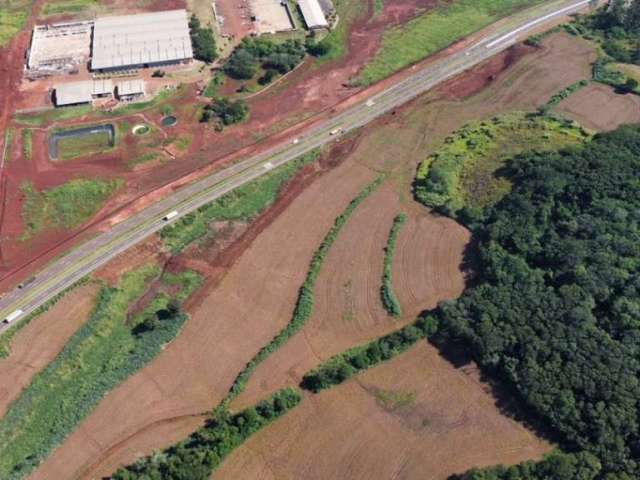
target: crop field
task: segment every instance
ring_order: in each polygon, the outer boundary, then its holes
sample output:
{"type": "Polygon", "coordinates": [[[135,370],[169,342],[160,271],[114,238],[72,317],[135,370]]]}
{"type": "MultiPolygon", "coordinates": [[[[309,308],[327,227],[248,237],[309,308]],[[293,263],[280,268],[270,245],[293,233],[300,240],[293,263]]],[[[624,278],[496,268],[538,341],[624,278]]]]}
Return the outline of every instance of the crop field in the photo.
{"type": "Polygon", "coordinates": [[[56,447],[91,410],[108,391],[155,356],[165,344],[175,337],[185,319],[185,315],[170,312],[169,304],[172,298],[183,301],[199,284],[198,278],[189,272],[164,277],[163,282],[169,287],[178,285],[178,293],[171,295],[160,293],[153,298],[143,311],[131,314],[130,307],[147,289],[150,281],[160,274],[156,266],[148,266],[127,274],[117,288],[104,287],[100,292],[96,306],[89,320],[73,336],[58,356],[41,372],[36,375],[0,421],[0,471],[5,478],[21,478],[30,471],[56,447]]]}
{"type": "Polygon", "coordinates": [[[428,56],[512,13],[519,9],[542,3],[543,0],[457,0],[421,15],[404,25],[390,29],[384,35],[381,48],[376,55],[359,75],[359,84],[369,85],[383,79],[399,70],[428,56]]]}
{"type": "Polygon", "coordinates": [[[106,200],[118,190],[122,184],[120,180],[76,179],[51,189],[39,190],[31,183],[24,183],[21,190],[25,196],[22,215],[25,226],[25,232],[22,239],[27,239],[41,231],[48,229],[73,228],[81,224],[93,216],[102,206],[106,200]]]}
{"type": "MultiPolygon", "coordinates": [[[[306,326],[316,326],[296,335],[257,370],[246,391],[231,407],[276,387],[276,382],[296,382],[304,372],[336,349],[342,350],[400,327],[423,309],[433,307],[439,299],[455,297],[463,289],[468,232],[450,219],[439,217],[412,201],[411,184],[417,165],[440,147],[446,136],[473,120],[486,119],[509,110],[535,110],[556,93],[589,74],[590,49],[574,38],[562,35],[546,39],[541,50],[528,50],[523,58],[508,52],[379,121],[329,154],[334,167],[303,190],[230,264],[223,275],[189,307],[192,317],[181,334],[154,361],[113,390],[31,477],[35,480],[54,478],[99,478],[113,473],[118,467],[184,438],[187,430],[202,424],[202,413],[215,409],[247,362],[283,328],[289,320],[312,253],[346,204],[384,170],[390,179],[358,208],[329,254],[317,283],[315,313],[306,326]],[[395,320],[384,312],[380,296],[384,251],[393,219],[401,211],[409,218],[399,233],[392,277],[405,316],[395,320]],[[273,383],[261,371],[296,342],[304,343],[307,336],[315,342],[290,363],[273,366],[273,383]],[[322,328],[334,330],[322,336],[322,328]]],[[[500,413],[484,385],[442,359],[428,346],[429,355],[413,357],[413,350],[342,385],[309,398],[287,416],[292,423],[274,423],[247,443],[256,452],[262,447],[254,443],[285,425],[291,436],[274,435],[272,454],[275,478],[300,478],[314,471],[284,471],[312,465],[321,477],[369,476],[392,469],[401,473],[400,464],[380,465],[384,458],[407,458],[407,468],[423,478],[442,478],[471,466],[538,458],[549,447],[500,413]],[[362,392],[361,382],[388,366],[396,383],[371,379],[372,393],[362,392]],[[399,410],[421,406],[415,416],[406,421],[386,410],[399,410]],[[417,431],[410,444],[419,446],[428,439],[426,450],[414,451],[399,437],[417,431]],[[314,406],[328,398],[327,415],[314,406]],[[352,429],[357,443],[342,443],[352,429]],[[440,382],[421,390],[431,376],[440,382]],[[328,445],[336,446],[325,454],[315,454],[328,445]],[[438,447],[441,436],[447,434],[444,448],[438,447]],[[409,425],[396,434],[396,424],[409,425]],[[397,379],[398,368],[408,373],[397,379]],[[340,397],[341,389],[350,393],[340,397]]],[[[255,471],[271,474],[260,459],[241,447],[217,474],[237,479],[237,471],[225,469],[245,460],[243,477],[251,477],[255,471]]],[[[218,271],[224,262],[216,261],[210,266],[218,271]]]]}
{"type": "Polygon", "coordinates": [[[215,475],[219,479],[252,478],[307,479],[344,478],[357,479],[380,478],[427,478],[431,480],[446,480],[451,474],[465,471],[472,466],[485,466],[501,463],[511,464],[530,459],[537,459],[550,450],[550,446],[520,424],[504,415],[496,405],[487,385],[480,382],[477,368],[471,363],[458,369],[439,355],[437,350],[423,341],[402,355],[338,386],[305,398],[301,404],[284,418],[255,435],[229,457],[215,475]]]}

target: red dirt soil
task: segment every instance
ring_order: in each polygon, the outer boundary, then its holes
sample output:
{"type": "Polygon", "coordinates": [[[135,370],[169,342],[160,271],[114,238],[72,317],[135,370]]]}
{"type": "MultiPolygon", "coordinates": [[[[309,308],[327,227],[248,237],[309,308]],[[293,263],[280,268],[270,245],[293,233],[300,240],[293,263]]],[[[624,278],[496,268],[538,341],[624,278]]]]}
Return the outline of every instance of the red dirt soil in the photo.
{"type": "Polygon", "coordinates": [[[486,384],[480,383],[476,367],[472,364],[459,369],[441,357],[434,347],[422,342],[409,351],[352,379],[341,385],[315,395],[306,395],[301,405],[253,436],[229,456],[212,478],[221,479],[249,478],[263,480],[347,478],[352,479],[416,479],[445,480],[453,473],[461,473],[472,467],[482,467],[497,464],[513,464],[528,460],[536,460],[551,449],[550,445],[536,438],[534,434],[502,413],[499,409],[486,384]],[[399,400],[388,399],[395,394],[399,400]]]}

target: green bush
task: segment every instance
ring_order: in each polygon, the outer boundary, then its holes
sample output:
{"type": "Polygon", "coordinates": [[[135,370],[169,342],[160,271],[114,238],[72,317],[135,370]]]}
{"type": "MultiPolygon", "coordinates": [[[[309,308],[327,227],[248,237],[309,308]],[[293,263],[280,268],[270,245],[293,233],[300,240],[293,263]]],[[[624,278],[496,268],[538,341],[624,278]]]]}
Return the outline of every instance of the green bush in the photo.
{"type": "Polygon", "coordinates": [[[214,99],[210,105],[205,106],[202,116],[202,121],[207,122],[215,118],[219,120],[221,124],[226,126],[242,122],[248,118],[249,112],[249,107],[245,101],[241,99],[234,101],[232,101],[227,98],[221,97],[214,99]]]}
{"type": "Polygon", "coordinates": [[[383,306],[392,317],[400,317],[402,312],[400,303],[393,290],[392,277],[393,258],[394,258],[398,235],[402,225],[406,222],[407,216],[404,214],[399,214],[394,219],[385,250],[381,291],[381,295],[383,306]]]}
{"type": "Polygon", "coordinates": [[[205,425],[183,441],[159,453],[140,459],[132,465],[119,469],[111,478],[115,480],[149,480],[153,479],[174,480],[208,480],[213,472],[235,448],[239,446],[253,434],[283,415],[300,403],[302,396],[298,390],[286,388],[259,403],[254,407],[250,407],[239,413],[232,415],[227,411],[222,411],[205,425]]]}

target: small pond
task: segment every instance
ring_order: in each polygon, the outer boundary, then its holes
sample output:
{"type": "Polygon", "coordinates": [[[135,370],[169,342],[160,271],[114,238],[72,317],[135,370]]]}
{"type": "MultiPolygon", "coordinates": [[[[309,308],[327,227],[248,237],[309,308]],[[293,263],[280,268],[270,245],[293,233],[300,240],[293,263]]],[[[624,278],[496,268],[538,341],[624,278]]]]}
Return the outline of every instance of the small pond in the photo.
{"type": "Polygon", "coordinates": [[[169,127],[173,126],[177,124],[177,117],[173,115],[169,115],[162,118],[161,123],[163,126],[169,127]]]}
{"type": "Polygon", "coordinates": [[[72,137],[83,137],[102,133],[106,132],[109,137],[109,142],[111,147],[115,146],[115,129],[113,124],[105,124],[101,125],[98,125],[83,127],[75,129],[66,130],[55,132],[49,136],[49,154],[52,159],[58,159],[58,142],[62,139],[72,137]]]}

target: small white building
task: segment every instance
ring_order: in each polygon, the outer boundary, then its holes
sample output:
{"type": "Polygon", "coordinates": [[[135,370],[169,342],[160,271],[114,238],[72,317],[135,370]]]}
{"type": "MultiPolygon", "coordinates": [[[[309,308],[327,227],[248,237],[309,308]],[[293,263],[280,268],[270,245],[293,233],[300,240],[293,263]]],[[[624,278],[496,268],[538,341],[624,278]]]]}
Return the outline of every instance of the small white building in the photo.
{"type": "Polygon", "coordinates": [[[125,101],[129,101],[144,97],[145,93],[145,82],[141,79],[134,79],[130,80],[126,80],[118,83],[116,87],[116,92],[118,99],[125,101]]]}
{"type": "Polygon", "coordinates": [[[322,8],[318,0],[298,0],[298,4],[303,17],[308,29],[313,30],[317,29],[328,28],[329,24],[326,18],[322,8]]]}
{"type": "Polygon", "coordinates": [[[64,106],[91,103],[95,98],[106,97],[113,95],[113,82],[109,79],[98,79],[63,83],[55,86],[54,97],[54,102],[56,106],[64,106]]]}

